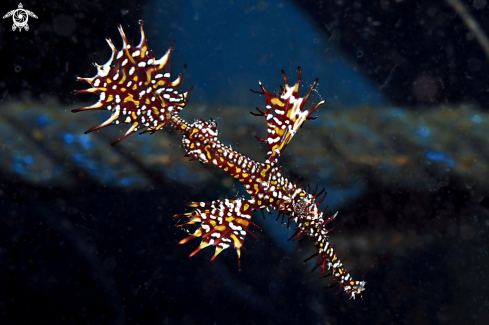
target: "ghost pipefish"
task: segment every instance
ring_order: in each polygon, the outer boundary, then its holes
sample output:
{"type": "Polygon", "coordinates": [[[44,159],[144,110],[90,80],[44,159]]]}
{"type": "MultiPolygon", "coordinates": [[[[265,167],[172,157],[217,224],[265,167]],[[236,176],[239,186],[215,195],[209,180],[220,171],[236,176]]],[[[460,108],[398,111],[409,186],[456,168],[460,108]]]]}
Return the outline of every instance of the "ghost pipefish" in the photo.
{"type": "Polygon", "coordinates": [[[215,246],[215,251],[212,260],[225,249],[232,245],[236,251],[239,259],[242,246],[247,234],[254,235],[248,228],[255,225],[251,220],[253,212],[271,208],[278,210],[280,216],[296,223],[296,230],[291,240],[298,239],[302,233],[315,242],[317,260],[314,269],[320,267],[322,277],[328,268],[335,280],[349,297],[353,298],[365,290],[365,281],[354,281],[344,267],[328,240],[329,230],[325,227],[338,213],[325,220],[319,206],[326,196],[324,190],[307,191],[281,174],[278,165],[278,158],[305,121],[316,118],[310,116],[324,101],[308,110],[303,109],[317,82],[317,78],[304,98],[298,95],[302,70],[298,67],[298,80],[292,87],[288,86],[286,74],[282,69],[284,84],[281,94],[277,95],[266,90],[260,81],[261,91],[256,92],[265,96],[265,111],[258,109],[253,115],[266,117],[268,139],[257,139],[267,143],[267,154],[265,162],[254,161],[220,142],[216,122],[201,120],[189,123],[180,117],[179,113],[186,105],[189,92],[179,91],[182,74],[171,82],[169,61],[174,42],[164,56],[157,60],[147,44],[142,22],[140,22],[141,40],[138,46],[131,47],[120,25],[119,29],[124,47],[118,51],[111,40],[106,39],[112,50],[111,59],[104,65],[96,65],[98,72],[93,78],[77,78],[90,84],[91,88],[76,91],[76,93],[91,93],[99,95],[99,100],[92,106],[74,109],[73,113],[88,110],[107,110],[112,113],[105,122],[84,132],[91,132],[107,126],[124,123],[131,125],[124,135],[111,144],[114,145],[134,132],[153,133],[168,125],[183,133],[182,144],[187,156],[197,160],[206,165],[216,165],[244,184],[245,189],[251,198],[228,199],[209,202],[196,202],[189,204],[196,209],[190,213],[175,215],[175,218],[186,218],[186,223],[177,226],[197,225],[197,230],[178,243],[183,244],[197,237],[201,237],[201,243],[191,256],[208,246],[215,246]]]}

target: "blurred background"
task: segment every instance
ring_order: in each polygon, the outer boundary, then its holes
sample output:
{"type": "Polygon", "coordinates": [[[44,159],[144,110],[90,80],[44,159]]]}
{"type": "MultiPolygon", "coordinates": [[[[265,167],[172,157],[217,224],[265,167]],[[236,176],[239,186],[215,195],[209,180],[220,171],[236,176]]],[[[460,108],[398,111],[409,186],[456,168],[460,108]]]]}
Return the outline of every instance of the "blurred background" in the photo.
{"type": "MultiPolygon", "coordinates": [[[[489,193],[488,189],[489,127],[489,64],[489,6],[486,0],[372,0],[161,1],[22,1],[23,8],[34,12],[38,18],[28,17],[29,30],[12,30],[12,16],[0,20],[0,324],[468,324],[485,324],[489,318],[488,267],[489,193]],[[264,97],[250,92],[261,81],[268,90],[278,89],[283,82],[280,70],[284,68],[292,84],[300,65],[303,72],[301,94],[305,94],[316,77],[320,81],[308,104],[312,106],[322,99],[328,100],[317,112],[318,120],[308,121],[282,155],[283,174],[327,189],[328,214],[339,211],[330,240],[354,278],[368,282],[361,299],[350,300],[318,272],[310,273],[315,260],[303,263],[314,251],[313,243],[286,241],[294,233],[272,215],[255,215],[257,241],[246,238],[239,268],[234,250],[227,250],[211,263],[212,249],[206,249],[190,259],[187,255],[198,246],[199,240],[177,245],[187,234],[175,228],[174,214],[190,211],[185,203],[246,195],[241,185],[222,171],[184,160],[179,135],[171,130],[129,137],[113,148],[109,144],[123,134],[128,127],[107,128],[84,136],[83,132],[107,119],[108,112],[70,113],[72,109],[93,104],[98,98],[90,95],[73,96],[73,90],[88,87],[75,78],[95,76],[93,62],[104,64],[112,54],[104,38],[111,38],[119,49],[122,43],[116,25],[121,24],[133,46],[140,42],[138,20],[143,19],[149,46],[159,58],[176,39],[171,62],[173,76],[184,71],[183,90],[195,86],[181,115],[189,120],[214,118],[219,124],[220,140],[252,158],[263,162],[267,148],[254,138],[266,134],[266,120],[249,114],[256,107],[264,108],[264,97]]],[[[0,3],[0,16],[18,8],[17,0],[0,3]]]]}

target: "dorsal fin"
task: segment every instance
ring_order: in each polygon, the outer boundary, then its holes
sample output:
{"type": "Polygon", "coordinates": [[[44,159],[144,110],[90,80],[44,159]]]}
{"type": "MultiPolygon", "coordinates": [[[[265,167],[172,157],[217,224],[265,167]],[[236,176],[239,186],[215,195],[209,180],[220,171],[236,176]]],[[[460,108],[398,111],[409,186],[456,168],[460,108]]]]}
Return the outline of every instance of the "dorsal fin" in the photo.
{"type": "Polygon", "coordinates": [[[306,119],[313,119],[309,116],[326,100],[323,100],[310,110],[302,110],[310,95],[317,83],[318,79],[316,79],[308,93],[303,97],[299,97],[299,89],[301,77],[301,68],[298,66],[298,79],[294,86],[289,87],[287,83],[287,78],[284,70],[281,71],[284,79],[284,87],[280,96],[267,91],[259,81],[262,92],[257,93],[265,95],[266,105],[266,113],[259,110],[260,114],[252,113],[253,115],[266,116],[267,120],[267,128],[268,136],[265,142],[267,142],[267,158],[273,165],[297,131],[302,125],[306,119]]]}
{"type": "Polygon", "coordinates": [[[156,61],[153,53],[149,50],[144,31],[142,21],[140,21],[141,39],[140,44],[135,47],[130,45],[120,24],[119,29],[123,42],[122,50],[117,50],[111,40],[106,39],[112,50],[112,55],[109,61],[102,66],[95,64],[98,70],[97,75],[92,78],[77,78],[80,80],[88,82],[92,88],[75,91],[79,93],[94,93],[100,96],[98,102],[91,106],[73,110],[73,112],[96,109],[101,110],[109,110],[112,114],[105,122],[85,132],[87,133],[109,125],[124,123],[131,125],[125,135],[114,142],[113,145],[134,132],[144,130],[142,133],[149,132],[154,132],[161,129],[168,123],[171,116],[177,114],[185,106],[188,92],[183,93],[178,90],[182,75],[172,82],[170,78],[170,65],[169,61],[174,41],[165,55],[156,61]]]}

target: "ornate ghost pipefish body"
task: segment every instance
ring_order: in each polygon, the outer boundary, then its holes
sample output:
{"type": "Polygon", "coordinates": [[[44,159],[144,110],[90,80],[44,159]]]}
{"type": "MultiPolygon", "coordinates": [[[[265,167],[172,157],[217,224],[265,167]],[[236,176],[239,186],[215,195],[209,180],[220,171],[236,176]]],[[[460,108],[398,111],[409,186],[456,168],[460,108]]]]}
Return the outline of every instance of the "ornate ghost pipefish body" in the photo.
{"type": "Polygon", "coordinates": [[[93,93],[99,95],[99,100],[92,106],[72,110],[76,112],[87,110],[108,110],[112,114],[105,122],[87,131],[86,133],[111,125],[125,123],[131,125],[125,135],[115,141],[113,145],[135,132],[155,132],[167,126],[173,127],[183,134],[182,143],[187,155],[207,165],[216,165],[243,183],[250,198],[228,199],[209,202],[194,202],[189,205],[196,208],[193,212],[174,216],[178,218],[187,218],[187,222],[178,226],[197,225],[197,229],[188,237],[179,242],[183,244],[198,236],[202,238],[201,244],[190,256],[208,246],[215,246],[215,253],[212,260],[225,249],[233,246],[239,256],[247,234],[253,235],[250,230],[252,214],[256,211],[272,208],[277,210],[282,217],[296,223],[296,233],[292,236],[295,241],[302,233],[314,240],[318,258],[315,268],[320,267],[322,276],[328,268],[350,299],[365,291],[365,281],[354,281],[346,270],[329,243],[327,225],[338,213],[326,220],[318,207],[327,194],[322,190],[307,191],[281,174],[278,165],[278,158],[301,126],[310,116],[324,101],[320,102],[310,110],[304,110],[304,106],[317,83],[317,78],[305,97],[298,96],[302,69],[298,68],[298,80],[292,87],[288,86],[286,74],[283,70],[284,86],[280,95],[269,92],[259,83],[261,89],[259,93],[265,96],[266,110],[251,114],[266,117],[268,138],[259,140],[267,143],[267,157],[264,163],[255,161],[219,142],[216,122],[202,120],[188,123],[178,115],[186,104],[189,91],[183,93],[179,90],[182,74],[171,82],[169,61],[173,43],[165,55],[157,61],[148,47],[141,21],[141,42],[136,48],[130,45],[121,27],[119,28],[123,41],[123,48],[119,51],[108,38],[108,43],[112,50],[112,56],[105,65],[97,65],[98,73],[92,78],[77,78],[89,83],[93,88],[76,91],[80,93],[93,93]]]}

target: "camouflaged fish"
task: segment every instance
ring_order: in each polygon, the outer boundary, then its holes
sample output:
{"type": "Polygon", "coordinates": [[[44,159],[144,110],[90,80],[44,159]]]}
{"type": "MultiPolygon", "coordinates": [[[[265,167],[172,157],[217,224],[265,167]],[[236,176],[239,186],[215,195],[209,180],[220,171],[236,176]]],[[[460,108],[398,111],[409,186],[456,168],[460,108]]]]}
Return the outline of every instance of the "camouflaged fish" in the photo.
{"type": "Polygon", "coordinates": [[[174,217],[187,219],[186,223],[178,226],[196,225],[197,229],[188,237],[179,242],[183,244],[197,237],[201,237],[201,244],[190,256],[209,246],[216,247],[213,259],[224,250],[233,246],[240,258],[240,251],[247,234],[253,235],[248,227],[256,225],[251,221],[254,211],[272,208],[277,210],[280,216],[296,223],[296,233],[292,236],[295,241],[302,233],[314,241],[318,252],[311,257],[318,256],[315,268],[321,267],[323,276],[328,268],[347,295],[351,298],[365,290],[365,281],[354,281],[337,256],[328,240],[328,230],[326,226],[338,213],[326,220],[318,207],[327,194],[317,189],[307,191],[282,175],[278,166],[278,158],[301,126],[310,116],[324,101],[320,102],[310,110],[303,109],[312,91],[317,83],[317,79],[304,97],[298,95],[302,70],[298,69],[298,80],[292,87],[288,86],[286,74],[283,70],[284,86],[280,95],[268,92],[260,82],[261,93],[265,98],[265,111],[260,110],[252,115],[266,117],[268,138],[259,140],[267,143],[267,157],[264,163],[255,161],[219,142],[216,122],[212,120],[206,121],[200,120],[190,124],[178,115],[186,104],[189,91],[183,92],[179,90],[182,74],[172,81],[170,77],[169,61],[173,43],[163,57],[157,60],[148,47],[141,21],[141,42],[136,48],[129,44],[120,25],[119,29],[123,42],[123,48],[118,51],[110,39],[106,39],[112,50],[112,56],[105,65],[96,65],[98,72],[93,78],[77,78],[88,83],[93,87],[76,92],[99,94],[99,100],[92,106],[72,110],[76,112],[87,110],[107,110],[112,113],[105,122],[85,132],[90,132],[110,125],[129,124],[130,128],[115,144],[134,132],[153,133],[168,125],[183,133],[182,143],[187,155],[206,165],[216,165],[243,183],[250,198],[228,199],[209,202],[197,202],[189,204],[196,210],[174,217]]]}

